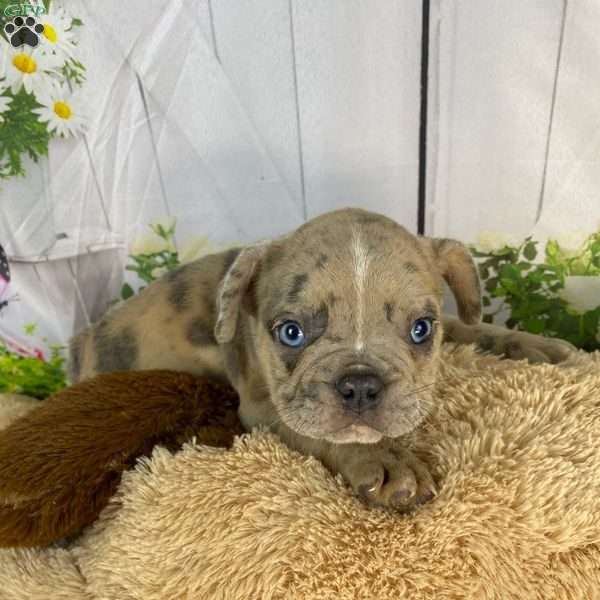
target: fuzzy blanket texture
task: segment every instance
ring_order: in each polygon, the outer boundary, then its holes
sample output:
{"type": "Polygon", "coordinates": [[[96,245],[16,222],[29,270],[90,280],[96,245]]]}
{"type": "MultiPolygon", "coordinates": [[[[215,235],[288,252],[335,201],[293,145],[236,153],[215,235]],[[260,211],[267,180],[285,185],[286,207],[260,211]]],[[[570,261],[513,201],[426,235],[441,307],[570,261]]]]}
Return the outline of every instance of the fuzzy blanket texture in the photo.
{"type": "MultiPolygon", "coordinates": [[[[0,600],[201,599],[468,599],[600,599],[600,355],[580,355],[564,365],[531,365],[477,354],[472,347],[445,346],[435,412],[414,437],[415,450],[428,459],[440,488],[438,497],[408,517],[364,506],[316,460],[291,451],[273,435],[262,431],[237,437],[231,449],[202,446],[191,441],[176,453],[159,447],[124,475],[117,491],[96,522],[72,542],[41,549],[6,549],[0,551],[0,600]]],[[[0,422],[4,425],[31,407],[25,398],[0,399],[0,422]]]]}

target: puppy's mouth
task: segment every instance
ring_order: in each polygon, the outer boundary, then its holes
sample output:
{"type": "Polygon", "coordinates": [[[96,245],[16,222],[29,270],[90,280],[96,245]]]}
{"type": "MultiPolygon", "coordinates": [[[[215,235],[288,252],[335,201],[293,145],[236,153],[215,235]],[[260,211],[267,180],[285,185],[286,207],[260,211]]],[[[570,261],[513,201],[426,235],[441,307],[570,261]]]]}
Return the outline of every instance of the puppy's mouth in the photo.
{"type": "Polygon", "coordinates": [[[384,434],[374,427],[361,420],[358,420],[345,426],[341,429],[324,435],[323,439],[330,442],[339,444],[348,443],[375,444],[383,439],[384,434]]]}

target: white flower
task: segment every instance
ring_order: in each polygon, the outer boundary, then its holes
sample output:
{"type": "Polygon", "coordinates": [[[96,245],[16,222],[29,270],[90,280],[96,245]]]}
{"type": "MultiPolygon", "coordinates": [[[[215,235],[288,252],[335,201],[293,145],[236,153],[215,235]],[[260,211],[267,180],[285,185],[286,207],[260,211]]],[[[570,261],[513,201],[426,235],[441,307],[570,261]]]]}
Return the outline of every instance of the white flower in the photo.
{"type": "Polygon", "coordinates": [[[75,37],[72,30],[72,18],[64,11],[66,10],[52,1],[48,13],[41,15],[38,19],[44,27],[44,31],[40,36],[41,43],[41,48],[47,52],[51,52],[64,59],[72,56],[75,48],[74,39],[75,37]]]}
{"type": "Polygon", "coordinates": [[[0,122],[1,124],[4,120],[3,116],[2,118],[2,113],[6,112],[8,110],[10,103],[13,99],[10,97],[4,96],[0,96],[0,122]]]}
{"type": "Polygon", "coordinates": [[[151,274],[154,279],[158,279],[159,278],[169,270],[165,267],[156,267],[156,268],[152,270],[151,274]]]}
{"type": "Polygon", "coordinates": [[[179,254],[179,259],[181,263],[188,263],[198,259],[206,255],[216,252],[216,248],[205,235],[204,237],[198,237],[188,240],[183,246],[179,254]]]}
{"type": "Polygon", "coordinates": [[[7,44],[3,44],[3,50],[0,54],[0,80],[4,78],[3,85],[10,88],[16,94],[23,86],[26,92],[35,94],[36,98],[50,89],[54,83],[54,76],[57,75],[56,68],[60,66],[60,61],[54,56],[43,53],[39,48],[32,49],[23,47],[15,48],[7,44]]]}
{"type": "Polygon", "coordinates": [[[568,303],[575,312],[582,313],[593,310],[600,306],[600,276],[567,276],[565,279],[565,287],[558,292],[559,297],[568,303]]]}
{"type": "Polygon", "coordinates": [[[175,230],[176,222],[176,217],[172,216],[165,216],[154,221],[149,224],[150,228],[158,235],[160,235],[160,228],[162,228],[166,235],[169,236],[173,234],[175,230]]]}
{"type": "Polygon", "coordinates": [[[503,249],[505,246],[518,247],[520,243],[515,236],[501,232],[487,231],[482,231],[479,235],[475,244],[476,250],[483,253],[492,254],[503,249]]]}
{"type": "Polygon", "coordinates": [[[135,256],[139,255],[159,253],[166,250],[173,252],[175,249],[172,243],[152,233],[146,233],[136,237],[130,247],[130,254],[135,256]]]}
{"type": "Polygon", "coordinates": [[[48,123],[48,130],[62,136],[73,135],[83,130],[84,126],[84,117],[82,113],[83,101],[78,91],[72,94],[66,86],[54,86],[45,92],[41,92],[36,98],[42,106],[31,111],[39,115],[39,121],[48,123]]]}
{"type": "Polygon", "coordinates": [[[582,253],[585,244],[590,235],[584,231],[580,230],[561,234],[554,238],[564,256],[568,258],[572,258],[582,253]]]}

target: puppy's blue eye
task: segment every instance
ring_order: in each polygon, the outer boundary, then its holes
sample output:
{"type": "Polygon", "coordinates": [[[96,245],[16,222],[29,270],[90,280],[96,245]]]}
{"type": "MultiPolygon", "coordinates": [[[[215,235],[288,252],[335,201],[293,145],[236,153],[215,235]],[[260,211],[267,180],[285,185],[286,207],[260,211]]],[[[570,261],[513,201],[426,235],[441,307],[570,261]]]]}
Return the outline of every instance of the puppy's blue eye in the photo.
{"type": "Polygon", "coordinates": [[[286,321],[280,325],[277,331],[278,338],[281,343],[287,346],[294,347],[299,347],[303,345],[305,337],[302,329],[298,323],[294,321],[286,321]]]}
{"type": "Polygon", "coordinates": [[[428,340],[432,333],[433,329],[432,320],[429,318],[422,318],[415,321],[412,326],[410,334],[411,340],[416,344],[421,344],[428,340]]]}

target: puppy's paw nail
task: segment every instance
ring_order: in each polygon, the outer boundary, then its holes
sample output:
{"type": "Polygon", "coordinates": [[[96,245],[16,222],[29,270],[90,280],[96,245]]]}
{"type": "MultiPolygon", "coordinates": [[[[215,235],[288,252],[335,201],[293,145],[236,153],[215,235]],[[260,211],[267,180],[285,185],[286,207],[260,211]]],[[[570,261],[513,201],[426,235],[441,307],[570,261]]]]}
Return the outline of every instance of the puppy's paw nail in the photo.
{"type": "Polygon", "coordinates": [[[393,493],[390,499],[390,503],[394,506],[402,506],[406,504],[413,494],[408,490],[400,490],[393,493]]]}
{"type": "Polygon", "coordinates": [[[358,488],[358,493],[361,497],[366,498],[370,498],[376,493],[377,489],[377,482],[371,482],[373,483],[360,485],[358,488]]]}
{"type": "Polygon", "coordinates": [[[435,497],[435,493],[433,491],[429,491],[419,496],[416,502],[419,505],[424,504],[431,501],[435,497]]]}

